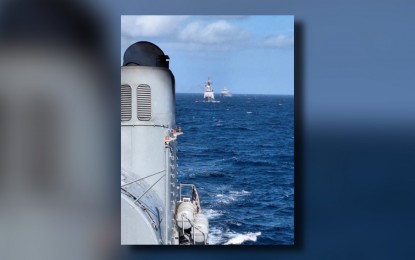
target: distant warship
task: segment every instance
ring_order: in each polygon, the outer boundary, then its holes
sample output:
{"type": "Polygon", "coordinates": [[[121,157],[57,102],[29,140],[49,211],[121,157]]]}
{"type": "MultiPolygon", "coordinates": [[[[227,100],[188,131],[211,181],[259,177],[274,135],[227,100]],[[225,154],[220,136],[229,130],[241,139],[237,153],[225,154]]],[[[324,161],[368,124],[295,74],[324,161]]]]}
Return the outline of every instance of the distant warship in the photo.
{"type": "Polygon", "coordinates": [[[121,244],[125,245],[140,244],[207,244],[209,225],[207,217],[203,215],[199,197],[196,187],[192,184],[178,184],[176,163],[177,159],[177,138],[182,134],[181,127],[177,128],[175,120],[175,79],[169,68],[169,57],[157,46],[152,43],[142,41],[131,45],[124,54],[123,66],[121,68],[121,244]]]}
{"type": "Polygon", "coordinates": [[[215,100],[213,88],[211,84],[212,84],[212,82],[208,77],[208,79],[205,85],[204,92],[204,101],[207,102],[213,102],[215,100]]]}

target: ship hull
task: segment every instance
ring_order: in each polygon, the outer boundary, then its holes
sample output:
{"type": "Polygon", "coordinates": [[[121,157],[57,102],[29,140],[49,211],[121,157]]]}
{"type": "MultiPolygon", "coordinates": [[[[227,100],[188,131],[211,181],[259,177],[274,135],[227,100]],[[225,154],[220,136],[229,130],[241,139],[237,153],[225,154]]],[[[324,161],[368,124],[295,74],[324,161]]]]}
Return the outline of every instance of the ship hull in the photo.
{"type": "Polygon", "coordinates": [[[143,245],[162,244],[167,245],[207,243],[207,236],[208,224],[196,222],[196,215],[201,219],[201,208],[198,194],[195,186],[191,185],[191,196],[184,197],[182,193],[182,187],[190,187],[186,184],[177,185],[177,137],[182,134],[180,128],[176,130],[175,113],[175,79],[168,67],[169,58],[154,44],[147,42],[139,42],[129,47],[124,56],[124,64],[121,68],[121,245],[143,245]],[[178,206],[186,202],[195,207],[184,216],[178,206]],[[177,219],[183,223],[189,219],[195,219],[189,222],[190,227],[195,229],[191,234],[189,230],[180,229],[177,219]]]}

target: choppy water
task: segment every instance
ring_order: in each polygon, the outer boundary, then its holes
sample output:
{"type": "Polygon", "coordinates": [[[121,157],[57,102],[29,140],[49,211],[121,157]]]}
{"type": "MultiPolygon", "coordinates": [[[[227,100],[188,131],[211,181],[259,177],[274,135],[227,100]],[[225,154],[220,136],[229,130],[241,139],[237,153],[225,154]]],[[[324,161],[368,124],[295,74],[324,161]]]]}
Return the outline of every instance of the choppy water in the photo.
{"type": "Polygon", "coordinates": [[[201,199],[202,207],[210,222],[209,244],[252,244],[261,245],[294,244],[294,96],[260,95],[235,95],[231,97],[217,97],[218,103],[206,103],[202,101],[203,94],[176,94],[176,124],[182,127],[184,134],[179,137],[178,170],[180,183],[196,183],[201,199]]]}

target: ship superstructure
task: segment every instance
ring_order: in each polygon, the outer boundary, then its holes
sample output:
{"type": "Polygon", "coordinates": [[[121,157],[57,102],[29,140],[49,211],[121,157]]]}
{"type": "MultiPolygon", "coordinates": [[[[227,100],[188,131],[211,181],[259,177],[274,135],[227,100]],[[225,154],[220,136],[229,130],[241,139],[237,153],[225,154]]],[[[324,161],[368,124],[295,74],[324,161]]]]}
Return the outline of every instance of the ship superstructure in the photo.
{"type": "Polygon", "coordinates": [[[212,82],[209,77],[205,85],[204,92],[204,101],[206,102],[210,102],[214,101],[215,97],[214,98],[214,93],[212,85],[212,82]]]}
{"type": "Polygon", "coordinates": [[[182,133],[181,129],[176,127],[175,116],[175,79],[169,68],[169,57],[157,46],[149,42],[137,42],[129,47],[124,54],[124,60],[121,69],[121,244],[207,244],[208,224],[207,218],[203,215],[196,187],[191,184],[178,184],[177,175],[177,139],[182,133]]]}

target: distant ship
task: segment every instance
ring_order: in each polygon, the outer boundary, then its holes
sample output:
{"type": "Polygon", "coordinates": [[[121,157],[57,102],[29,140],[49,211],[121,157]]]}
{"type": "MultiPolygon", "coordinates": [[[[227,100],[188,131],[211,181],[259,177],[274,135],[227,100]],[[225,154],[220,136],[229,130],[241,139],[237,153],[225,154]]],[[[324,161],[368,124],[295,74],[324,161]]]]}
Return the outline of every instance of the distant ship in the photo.
{"type": "Polygon", "coordinates": [[[204,101],[207,102],[214,102],[214,96],[213,87],[211,85],[212,81],[208,78],[208,82],[207,80],[204,90],[204,101]]]}
{"type": "Polygon", "coordinates": [[[232,95],[230,91],[226,88],[224,88],[221,92],[221,96],[227,97],[231,97],[232,95]]]}

